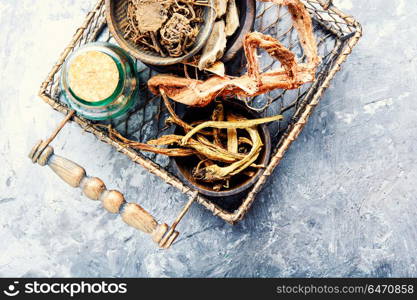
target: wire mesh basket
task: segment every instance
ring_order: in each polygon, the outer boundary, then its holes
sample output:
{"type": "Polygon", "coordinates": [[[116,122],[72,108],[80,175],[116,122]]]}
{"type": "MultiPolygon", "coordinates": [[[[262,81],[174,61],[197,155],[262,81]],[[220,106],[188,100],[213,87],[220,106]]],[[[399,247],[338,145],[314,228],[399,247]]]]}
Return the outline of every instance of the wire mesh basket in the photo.
{"type": "MultiPolygon", "coordinates": [[[[353,18],[345,14],[332,5],[331,1],[313,0],[302,0],[313,19],[314,31],[318,44],[318,48],[322,61],[317,70],[315,81],[295,90],[278,90],[244,101],[248,107],[264,116],[283,114],[284,120],[269,125],[272,142],[272,152],[271,159],[263,174],[253,187],[231,200],[205,197],[183,183],[173,172],[169,158],[156,154],[143,152],[130,148],[111,138],[105,127],[76,115],[65,103],[60,92],[59,81],[61,67],[65,60],[75,49],[89,42],[100,41],[115,42],[107,27],[104,0],[100,0],[93,10],[88,14],[84,23],[77,31],[70,44],[64,51],[58,61],[42,84],[39,94],[42,99],[56,110],[68,116],[47,141],[38,144],[30,155],[33,161],[42,165],[49,164],[46,158],[40,162],[41,152],[48,148],[49,144],[68,120],[72,119],[84,130],[95,135],[98,139],[113,146],[132,160],[188,196],[189,200],[171,227],[159,224],[137,204],[134,208],[125,203],[124,198],[109,194],[99,181],[86,180],[85,170],[71,185],[83,187],[85,194],[91,198],[104,198],[104,206],[111,212],[120,213],[125,222],[152,235],[153,239],[162,247],[169,247],[178,235],[175,228],[193,202],[197,202],[227,222],[233,224],[242,219],[291,144],[299,135],[329,84],[360,38],[362,33],[360,24],[353,18]]],[[[148,91],[146,81],[156,73],[140,62],[136,61],[139,72],[140,91],[141,103],[123,121],[112,121],[112,126],[125,137],[142,142],[167,134],[172,128],[165,126],[165,120],[169,115],[160,96],[154,96],[148,91]]],[[[296,54],[299,61],[303,61],[305,57],[291,21],[291,17],[285,8],[268,2],[257,2],[255,26],[255,30],[275,37],[296,54]]],[[[261,53],[262,71],[272,70],[279,63],[271,59],[266,53],[261,53]]],[[[241,72],[244,72],[245,61],[241,60],[241,72]]],[[[49,158],[53,150],[49,150],[47,158],[49,158]]],[[[65,180],[66,174],[58,174],[65,180]]]]}

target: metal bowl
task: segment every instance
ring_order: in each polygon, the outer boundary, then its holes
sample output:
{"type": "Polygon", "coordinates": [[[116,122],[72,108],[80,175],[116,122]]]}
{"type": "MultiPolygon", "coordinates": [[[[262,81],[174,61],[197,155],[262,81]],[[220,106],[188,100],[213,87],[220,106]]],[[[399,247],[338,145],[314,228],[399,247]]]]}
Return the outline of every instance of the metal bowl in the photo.
{"type": "MultiPolygon", "coordinates": [[[[202,194],[211,197],[228,197],[239,194],[248,189],[257,181],[264,172],[263,168],[258,169],[253,177],[247,177],[246,175],[240,174],[233,176],[230,182],[230,188],[222,191],[214,191],[209,185],[199,181],[197,182],[192,175],[192,171],[198,160],[194,155],[190,157],[177,157],[172,159],[172,165],[179,178],[187,185],[197,190],[202,194]]],[[[270,133],[268,127],[264,124],[258,126],[260,135],[264,146],[256,162],[257,164],[266,165],[269,163],[271,148],[271,142],[270,133]]],[[[183,114],[179,111],[178,113],[184,121],[189,122],[198,121],[204,119],[208,119],[214,107],[214,104],[204,108],[196,108],[186,107],[183,114]]],[[[228,100],[223,100],[223,103],[226,110],[231,110],[251,119],[260,118],[261,116],[243,105],[237,99],[232,101],[228,100]]],[[[176,127],[174,133],[177,134],[185,134],[184,133],[181,127],[176,127]]]]}
{"type": "Polygon", "coordinates": [[[209,5],[204,8],[204,17],[205,21],[202,26],[192,49],[186,54],[180,57],[163,57],[158,53],[132,43],[124,38],[123,29],[123,24],[126,24],[128,0],[105,0],[106,10],[106,17],[110,32],[114,36],[120,47],[139,60],[145,63],[153,65],[170,65],[178,63],[187,59],[195,55],[203,47],[211,33],[216,16],[216,11],[211,7],[214,7],[214,0],[208,0],[209,5]]]}

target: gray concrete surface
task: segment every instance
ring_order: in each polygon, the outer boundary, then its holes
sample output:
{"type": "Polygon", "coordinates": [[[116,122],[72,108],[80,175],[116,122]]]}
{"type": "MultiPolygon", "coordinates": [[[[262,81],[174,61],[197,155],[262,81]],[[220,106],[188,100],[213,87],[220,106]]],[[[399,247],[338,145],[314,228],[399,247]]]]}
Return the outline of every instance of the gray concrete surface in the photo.
{"type": "MultiPolygon", "coordinates": [[[[2,69],[0,73],[0,276],[84,276],[193,277],[372,276],[417,276],[417,177],[416,160],[417,138],[417,38],[417,3],[413,0],[372,0],[335,0],[335,5],[358,18],[364,29],[364,36],[334,81],[300,137],[292,147],[244,221],[232,228],[196,204],[179,229],[183,234],[176,246],[168,251],[158,250],[145,235],[127,227],[118,217],[107,214],[98,203],[82,198],[80,192],[62,184],[49,170],[33,166],[25,156],[35,141],[46,137],[62,117],[36,97],[37,88],[95,1],[74,0],[60,1],[0,0],[0,64],[2,69]]],[[[172,220],[184,202],[184,198],[159,180],[132,163],[124,156],[73,125],[68,126],[54,143],[57,151],[85,166],[90,174],[100,175],[109,186],[125,192],[128,199],[136,199],[160,219],[172,220]]]]}

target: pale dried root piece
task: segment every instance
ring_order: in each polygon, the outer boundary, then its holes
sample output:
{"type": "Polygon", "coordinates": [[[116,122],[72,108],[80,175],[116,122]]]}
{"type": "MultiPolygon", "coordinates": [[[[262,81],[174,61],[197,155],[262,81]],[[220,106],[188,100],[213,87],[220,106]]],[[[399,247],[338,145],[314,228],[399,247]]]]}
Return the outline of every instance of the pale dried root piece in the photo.
{"type": "MultiPolygon", "coordinates": [[[[225,66],[223,62],[221,61],[217,61],[213,64],[203,69],[203,70],[213,74],[217,75],[221,77],[225,76],[225,66]]],[[[197,55],[193,57],[188,61],[183,62],[184,65],[192,66],[193,67],[198,68],[198,64],[200,60],[201,56],[199,55],[197,55]]],[[[190,77],[188,76],[187,76],[188,78],[190,77]]]]}
{"type": "Polygon", "coordinates": [[[241,172],[253,164],[257,159],[262,148],[263,144],[257,129],[253,127],[249,127],[251,128],[246,128],[250,136],[253,143],[253,147],[247,156],[241,160],[234,163],[230,165],[225,167],[221,167],[215,164],[201,169],[199,175],[203,181],[210,182],[224,180],[241,172]]]}
{"type": "Polygon", "coordinates": [[[228,0],[215,0],[214,3],[214,7],[216,11],[216,16],[217,18],[221,18],[226,12],[227,8],[227,4],[228,0]]]}
{"type": "MultiPolygon", "coordinates": [[[[208,140],[199,140],[191,139],[183,146],[195,150],[193,154],[198,154],[208,159],[228,163],[232,163],[241,160],[246,156],[243,154],[230,152],[209,142],[208,140]]],[[[147,144],[155,146],[163,146],[170,145],[179,144],[184,136],[176,135],[167,135],[161,137],[157,139],[148,141],[147,144]]]]}
{"type": "MultiPolygon", "coordinates": [[[[160,29],[165,22],[168,18],[166,11],[170,4],[167,5],[166,1],[144,0],[129,2],[129,9],[132,5],[136,10],[134,14],[136,18],[137,24],[137,28],[141,33],[150,32],[155,32],[160,29]]],[[[173,2],[172,0],[168,2],[173,2]]]]}
{"type": "Polygon", "coordinates": [[[245,171],[241,173],[249,177],[253,177],[257,174],[256,173],[255,171],[245,171]]]}
{"type": "Polygon", "coordinates": [[[228,121],[208,121],[201,124],[195,127],[184,136],[181,141],[182,145],[186,144],[191,137],[203,129],[210,127],[212,128],[227,129],[245,129],[253,127],[259,125],[275,121],[282,120],[284,116],[280,115],[268,117],[263,118],[248,120],[242,120],[230,122],[228,121]]]}
{"type": "MultiPolygon", "coordinates": [[[[227,128],[227,150],[230,152],[234,153],[238,153],[238,138],[237,129],[233,128],[229,128],[228,130],[227,128]]],[[[236,119],[235,116],[230,113],[229,113],[227,117],[227,121],[237,121],[237,117],[236,119]]]]}
{"type": "Polygon", "coordinates": [[[228,0],[228,5],[226,17],[226,25],[225,30],[226,36],[230,36],[234,34],[239,27],[240,24],[239,17],[238,9],[236,5],[236,0],[228,0]]]}
{"type": "Polygon", "coordinates": [[[264,2],[271,2],[288,6],[295,27],[298,32],[300,41],[308,62],[302,65],[296,62],[295,55],[276,39],[266,35],[256,32],[249,33],[246,37],[244,43],[244,48],[248,63],[248,73],[240,77],[220,76],[215,75],[204,81],[183,78],[171,75],[156,75],[148,81],[148,87],[156,95],[162,89],[172,100],[191,106],[205,106],[218,97],[236,96],[245,97],[253,97],[277,89],[295,89],[306,83],[314,81],[316,69],[320,59],[317,54],[317,45],[313,33],[311,18],[300,0],[260,0],[264,2]],[[257,55],[257,48],[263,48],[273,57],[281,61],[282,67],[272,72],[260,73],[257,55]]]}
{"type": "Polygon", "coordinates": [[[220,61],[216,61],[215,63],[208,67],[204,68],[204,71],[206,71],[219,76],[225,76],[225,72],[226,72],[224,63],[220,61]]]}
{"type": "Polygon", "coordinates": [[[227,41],[225,31],[225,24],[223,20],[215,22],[212,32],[203,49],[201,57],[197,67],[201,70],[208,68],[213,65],[216,61],[222,57],[225,49],[227,41]]]}

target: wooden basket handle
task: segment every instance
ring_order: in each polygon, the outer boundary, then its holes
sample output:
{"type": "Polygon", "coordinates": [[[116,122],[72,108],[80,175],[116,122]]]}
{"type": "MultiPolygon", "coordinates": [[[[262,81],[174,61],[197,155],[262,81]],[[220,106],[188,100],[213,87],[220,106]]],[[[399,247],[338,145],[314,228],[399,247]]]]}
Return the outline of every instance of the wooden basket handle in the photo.
{"type": "MultiPolygon", "coordinates": [[[[101,201],[105,209],[111,213],[120,213],[123,221],[129,225],[146,233],[151,235],[153,240],[162,248],[169,248],[180,233],[174,230],[179,221],[174,223],[170,230],[167,224],[159,224],[152,215],[151,215],[138,204],[126,202],[123,194],[115,190],[107,190],[103,181],[96,177],[91,177],[87,176],[85,169],[74,162],[58,155],[54,154],[54,149],[50,146],[43,147],[44,142],[40,141],[30,152],[29,157],[33,162],[43,166],[48,165],[61,179],[74,188],[80,187],[85,195],[92,200],[97,200],[101,201]]],[[[183,212],[181,218],[184,214],[183,212]]]]}

